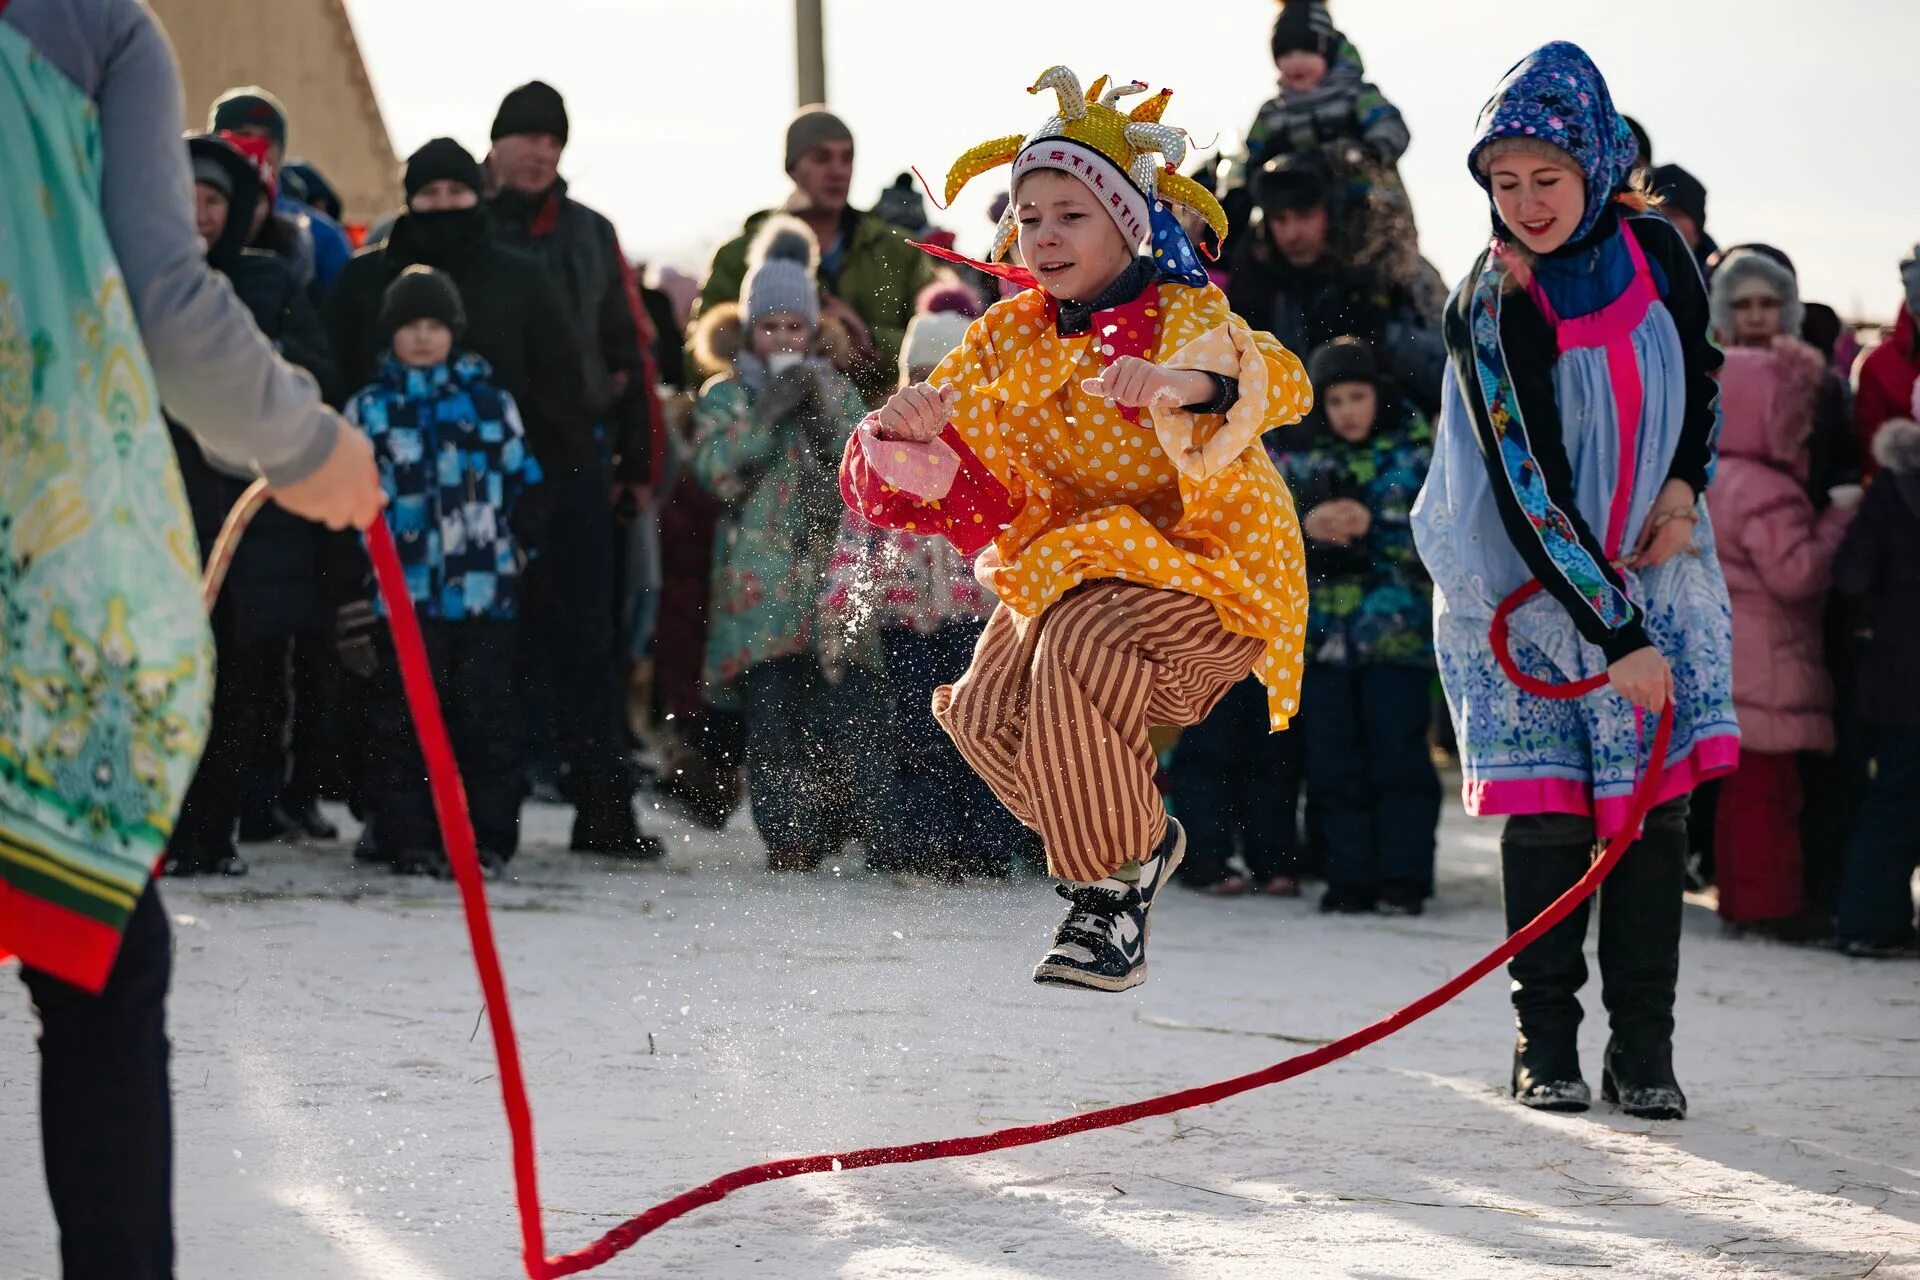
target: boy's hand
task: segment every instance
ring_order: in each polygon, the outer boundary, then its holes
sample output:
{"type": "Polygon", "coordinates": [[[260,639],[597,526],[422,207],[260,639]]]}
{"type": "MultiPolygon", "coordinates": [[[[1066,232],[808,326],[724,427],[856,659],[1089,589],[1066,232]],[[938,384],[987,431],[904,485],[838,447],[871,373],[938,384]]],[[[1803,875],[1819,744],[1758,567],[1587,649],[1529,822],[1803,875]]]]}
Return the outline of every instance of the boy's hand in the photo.
{"type": "Polygon", "coordinates": [[[1371,525],[1371,515],[1365,506],[1352,499],[1334,499],[1320,504],[1308,512],[1302,523],[1303,532],[1314,541],[1338,545],[1348,545],[1365,536],[1371,525]]]}
{"type": "Polygon", "coordinates": [[[949,421],[959,393],[949,386],[921,383],[908,386],[893,395],[877,414],[875,430],[882,439],[923,443],[936,439],[949,421]]]}
{"type": "Polygon", "coordinates": [[[1165,368],[1143,358],[1124,356],[1113,361],[1100,376],[1083,380],[1081,386],[1085,394],[1104,398],[1124,408],[1138,408],[1161,404],[1176,406],[1207,402],[1214,394],[1214,382],[1204,373],[1192,370],[1165,368]]]}

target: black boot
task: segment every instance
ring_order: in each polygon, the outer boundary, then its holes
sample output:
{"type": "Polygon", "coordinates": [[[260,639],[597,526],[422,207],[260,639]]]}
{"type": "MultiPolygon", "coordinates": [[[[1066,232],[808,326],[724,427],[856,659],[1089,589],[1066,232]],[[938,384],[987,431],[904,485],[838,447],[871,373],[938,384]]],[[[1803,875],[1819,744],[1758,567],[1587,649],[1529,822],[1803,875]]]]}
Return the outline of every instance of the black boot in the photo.
{"type": "Polygon", "coordinates": [[[1602,1083],[1603,1096],[1630,1116],[1649,1119],[1683,1119],[1688,1105],[1672,1069],[1672,1041],[1688,845],[1685,831],[1648,830],[1625,854],[1599,892],[1599,957],[1604,1001],[1609,1013],[1611,1031],[1602,1083]]]}
{"type": "Polygon", "coordinates": [[[570,838],[570,851],[616,857],[638,862],[656,861],[664,857],[665,847],[658,838],[642,834],[635,811],[631,787],[620,785],[614,780],[604,780],[595,785],[582,786],[570,797],[577,808],[570,838]]]}
{"type": "MultiPolygon", "coordinates": [[[[1583,950],[1589,909],[1586,902],[1515,957],[1509,965],[1517,1029],[1511,1086],[1514,1098],[1532,1109],[1578,1113],[1589,1107],[1592,1095],[1579,1066],[1577,1034],[1583,1014],[1577,994],[1588,976],[1583,950]]],[[[1584,875],[1591,863],[1591,848],[1583,843],[1535,844],[1502,839],[1502,882],[1508,933],[1523,928],[1584,875]]]]}

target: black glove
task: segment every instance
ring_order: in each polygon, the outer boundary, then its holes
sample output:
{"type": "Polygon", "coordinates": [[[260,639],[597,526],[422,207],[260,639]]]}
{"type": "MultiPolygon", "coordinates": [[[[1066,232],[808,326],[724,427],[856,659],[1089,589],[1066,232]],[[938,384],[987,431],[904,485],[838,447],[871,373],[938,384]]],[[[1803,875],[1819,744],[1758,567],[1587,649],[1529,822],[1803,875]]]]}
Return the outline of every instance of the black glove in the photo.
{"type": "Polygon", "coordinates": [[[352,675],[363,680],[369,680],[378,673],[384,662],[385,621],[378,615],[370,601],[357,600],[340,607],[336,612],[333,627],[335,651],[343,667],[352,675]]]}

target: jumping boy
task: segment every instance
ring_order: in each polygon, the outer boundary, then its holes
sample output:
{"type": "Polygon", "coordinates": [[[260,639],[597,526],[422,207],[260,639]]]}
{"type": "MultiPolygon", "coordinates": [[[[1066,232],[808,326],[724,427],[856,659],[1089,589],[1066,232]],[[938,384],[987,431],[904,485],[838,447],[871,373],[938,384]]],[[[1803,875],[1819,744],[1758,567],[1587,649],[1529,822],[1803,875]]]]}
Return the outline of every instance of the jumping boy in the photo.
{"type": "Polygon", "coordinates": [[[1125,115],[1114,104],[1145,84],[1082,90],[1069,69],[1054,67],[1033,88],[1057,93],[1059,112],[1024,140],[1016,135],[974,148],[949,172],[948,199],[977,174],[1012,163],[1012,199],[992,256],[999,259],[1017,238],[1022,268],[988,268],[1030,287],[993,307],[925,383],[906,387],[862,423],[843,458],[842,493],[873,524],[947,538],[964,553],[980,552],[976,573],[1000,598],[966,674],[935,692],[932,711],[968,761],[1016,817],[1040,834],[1069,910],[1034,980],[1117,992],[1144,982],[1148,911],[1184,855],[1184,835],[1157,795],[1148,725],[1193,725],[1237,682],[1256,669],[1268,690],[1271,725],[1282,728],[1298,707],[1307,598],[1302,543],[1290,498],[1259,437],[1306,415],[1313,399],[1301,362],[1269,336],[1248,330],[1207,277],[1169,202],[1196,208],[1222,236],[1226,218],[1210,194],[1171,171],[1185,155],[1182,134],[1160,123],[1166,90],[1125,115]]]}

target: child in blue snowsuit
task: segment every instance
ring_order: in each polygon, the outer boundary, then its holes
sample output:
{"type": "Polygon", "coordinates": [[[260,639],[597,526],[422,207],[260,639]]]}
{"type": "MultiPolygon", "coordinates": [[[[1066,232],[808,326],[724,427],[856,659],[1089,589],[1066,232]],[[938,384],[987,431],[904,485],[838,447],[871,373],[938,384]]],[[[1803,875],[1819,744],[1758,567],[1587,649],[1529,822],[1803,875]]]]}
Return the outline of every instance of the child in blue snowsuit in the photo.
{"type": "MultiPolygon", "coordinates": [[[[541,479],[512,396],[493,385],[487,361],[453,346],[464,327],[464,306],[449,276],[415,265],[396,279],[387,292],[380,322],[393,341],[374,382],[352,398],[346,415],[371,436],[389,504],[386,513],[414,603],[469,802],[483,870],[496,877],[516,850],[524,785],[520,718],[514,693],[521,574],[525,558],[523,493],[541,479]]],[[[366,799],[373,835],[371,852],[404,874],[443,873],[446,867],[423,764],[394,664],[387,662],[371,671],[366,799]]]]}

